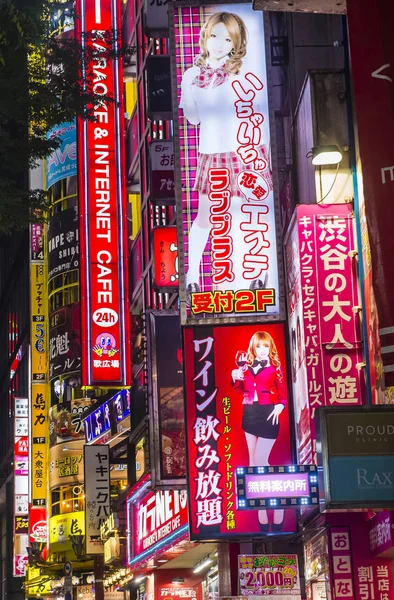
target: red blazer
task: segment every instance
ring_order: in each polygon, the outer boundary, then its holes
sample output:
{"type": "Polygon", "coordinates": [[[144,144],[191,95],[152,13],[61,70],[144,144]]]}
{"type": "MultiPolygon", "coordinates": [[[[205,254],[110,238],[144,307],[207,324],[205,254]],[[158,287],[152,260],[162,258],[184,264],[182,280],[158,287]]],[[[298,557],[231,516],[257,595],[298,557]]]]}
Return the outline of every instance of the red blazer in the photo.
{"type": "Polygon", "coordinates": [[[240,380],[232,381],[232,386],[238,391],[243,394],[243,404],[253,404],[256,390],[258,398],[258,404],[262,405],[282,403],[285,407],[287,403],[287,395],[285,387],[283,383],[279,378],[278,373],[273,366],[269,365],[259,370],[256,375],[250,366],[244,373],[244,380],[240,380]]]}

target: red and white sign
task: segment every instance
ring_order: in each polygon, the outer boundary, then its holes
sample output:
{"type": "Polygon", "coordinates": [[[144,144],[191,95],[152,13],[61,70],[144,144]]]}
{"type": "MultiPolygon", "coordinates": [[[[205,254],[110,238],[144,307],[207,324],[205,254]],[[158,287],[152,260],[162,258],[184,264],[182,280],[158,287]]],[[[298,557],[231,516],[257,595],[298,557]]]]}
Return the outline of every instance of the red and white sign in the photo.
{"type": "Polygon", "coordinates": [[[129,530],[133,535],[133,540],[128,542],[128,560],[143,553],[150,549],[154,552],[155,545],[160,542],[160,552],[165,547],[167,537],[170,546],[177,531],[181,534],[180,530],[188,525],[187,496],[186,490],[164,490],[166,491],[149,492],[140,500],[135,503],[128,501],[128,516],[129,530]]]}
{"type": "Polygon", "coordinates": [[[289,283],[289,323],[291,340],[292,370],[298,458],[299,464],[316,463],[315,413],[318,406],[351,405],[362,404],[364,395],[363,375],[358,366],[363,363],[362,344],[361,340],[357,278],[357,267],[354,257],[355,246],[354,231],[354,219],[350,204],[336,205],[302,205],[297,208],[294,223],[286,242],[286,265],[289,283]]]}
{"type": "Polygon", "coordinates": [[[29,542],[36,542],[47,543],[47,513],[45,508],[39,507],[30,507],[29,514],[29,542]]]}
{"type": "Polygon", "coordinates": [[[154,270],[154,281],[157,288],[178,288],[178,250],[176,226],[161,226],[155,228],[153,231],[154,270]]]}
{"type": "Polygon", "coordinates": [[[79,120],[78,125],[78,145],[80,212],[81,258],[82,370],[82,385],[107,385],[130,386],[130,368],[127,265],[127,237],[124,152],[123,146],[124,132],[124,118],[121,62],[119,58],[109,56],[109,49],[114,56],[121,40],[116,37],[121,28],[121,0],[78,0],[77,6],[79,34],[84,49],[94,48],[95,55],[86,70],[92,70],[93,84],[92,91],[98,96],[114,98],[114,102],[99,102],[92,108],[96,122],[79,120]]]}

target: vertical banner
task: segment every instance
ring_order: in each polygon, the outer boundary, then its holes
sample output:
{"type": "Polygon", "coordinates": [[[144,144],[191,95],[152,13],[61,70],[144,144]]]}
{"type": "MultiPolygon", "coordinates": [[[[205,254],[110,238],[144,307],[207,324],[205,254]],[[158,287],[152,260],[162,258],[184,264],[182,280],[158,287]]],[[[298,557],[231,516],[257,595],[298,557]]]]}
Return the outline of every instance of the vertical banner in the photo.
{"type": "Polygon", "coordinates": [[[157,290],[167,292],[178,288],[178,248],[176,226],[160,226],[153,229],[153,244],[154,266],[154,284],[157,290]]]}
{"type": "Polygon", "coordinates": [[[13,574],[15,577],[24,576],[28,558],[26,549],[29,529],[29,443],[28,439],[29,431],[29,403],[27,398],[15,398],[14,401],[14,508],[14,549],[13,574]]]}
{"type": "Polygon", "coordinates": [[[177,166],[181,175],[176,190],[179,230],[181,317],[183,323],[213,323],[230,316],[249,320],[266,318],[272,320],[283,315],[280,268],[278,260],[278,208],[275,204],[272,175],[271,150],[274,141],[271,137],[263,19],[261,13],[253,11],[252,4],[225,4],[193,6],[183,6],[175,4],[172,20],[175,85],[174,90],[175,122],[177,166]]]}
{"type": "Polygon", "coordinates": [[[190,517],[190,537],[194,540],[213,540],[244,536],[255,536],[262,533],[287,533],[296,531],[296,518],[294,509],[245,511],[237,510],[235,477],[237,467],[291,464],[291,457],[287,389],[285,336],[283,324],[263,324],[256,325],[184,328],[184,367],[188,461],[187,467],[190,517]]]}
{"type": "MultiPolygon", "coordinates": [[[[333,600],[342,600],[348,598],[354,599],[353,570],[351,553],[350,534],[350,527],[331,527],[329,535],[329,549],[331,565],[330,571],[332,586],[333,600]]],[[[365,600],[370,597],[366,595],[365,600]]]]}
{"type": "Polygon", "coordinates": [[[291,342],[292,368],[298,457],[299,463],[316,462],[315,411],[320,406],[356,405],[364,403],[364,380],[361,368],[363,360],[359,313],[360,309],[358,293],[355,256],[354,219],[350,204],[334,205],[301,205],[296,209],[295,220],[286,239],[286,265],[288,277],[289,311],[289,322],[291,342]]]}
{"type": "Polygon", "coordinates": [[[100,534],[100,525],[109,517],[110,511],[110,454],[108,445],[96,445],[90,446],[84,445],[85,501],[85,526],[86,554],[103,554],[104,549],[100,534]]]}
{"type": "Polygon", "coordinates": [[[352,526],[351,533],[351,540],[354,572],[355,576],[355,592],[354,596],[355,600],[363,600],[367,599],[382,600],[393,600],[394,596],[393,569],[391,557],[373,557],[369,551],[369,532],[365,522],[361,524],[352,526]]]}
{"type": "Polygon", "coordinates": [[[347,0],[347,12],[357,126],[358,147],[361,160],[363,187],[372,261],[372,275],[379,320],[379,329],[386,386],[394,386],[394,263],[392,259],[394,248],[391,221],[387,216],[392,213],[394,180],[394,164],[392,142],[394,134],[394,92],[393,81],[394,49],[392,41],[392,24],[394,20],[394,3],[390,0],[347,0]]]}
{"type": "Polygon", "coordinates": [[[47,275],[47,257],[45,252],[44,231],[38,241],[35,226],[31,225],[31,252],[30,275],[31,310],[31,388],[29,416],[30,420],[30,461],[29,536],[30,540],[46,542],[46,528],[41,527],[37,530],[37,523],[46,524],[47,491],[48,487],[49,413],[50,400],[48,382],[48,359],[49,349],[47,275]],[[37,254],[35,247],[37,245],[43,249],[37,254]]]}
{"type": "Polygon", "coordinates": [[[172,313],[160,311],[160,313],[150,313],[149,330],[149,341],[150,349],[149,354],[152,358],[152,399],[153,403],[151,429],[153,435],[154,457],[154,485],[171,483],[176,484],[184,483],[186,475],[186,464],[185,447],[183,375],[181,329],[179,315],[172,313]]]}
{"type": "MultiPolygon", "coordinates": [[[[87,71],[93,78],[92,90],[95,94],[104,98],[112,95],[114,102],[97,103],[92,109],[96,121],[79,120],[78,125],[78,156],[80,211],[81,262],[80,274],[81,282],[82,348],[82,385],[104,385],[129,386],[131,382],[130,366],[128,292],[126,196],[125,191],[123,87],[121,60],[117,55],[120,43],[121,17],[121,0],[78,0],[76,8],[78,15],[79,36],[86,56],[93,51],[93,56],[88,58],[87,71]]],[[[86,79],[82,82],[85,90],[88,84],[86,79]]]]}

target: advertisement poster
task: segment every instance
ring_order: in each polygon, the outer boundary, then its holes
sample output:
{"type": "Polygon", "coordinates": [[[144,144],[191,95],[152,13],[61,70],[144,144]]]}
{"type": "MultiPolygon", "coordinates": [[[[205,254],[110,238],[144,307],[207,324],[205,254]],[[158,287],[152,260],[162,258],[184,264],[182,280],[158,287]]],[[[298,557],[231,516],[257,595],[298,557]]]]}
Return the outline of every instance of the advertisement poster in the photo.
{"type": "Polygon", "coordinates": [[[239,591],[241,596],[256,596],[274,595],[282,599],[289,596],[295,600],[301,597],[300,578],[298,564],[298,559],[296,554],[277,554],[273,555],[240,555],[238,560],[239,576],[239,591]]]}
{"type": "Polygon", "coordinates": [[[50,314],[49,321],[49,356],[50,368],[49,372],[50,380],[68,377],[74,373],[79,373],[81,366],[81,324],[80,303],[75,303],[63,307],[50,314]]]}
{"type": "Polygon", "coordinates": [[[66,274],[75,269],[79,269],[79,221],[77,207],[73,207],[59,213],[55,213],[49,220],[48,233],[48,281],[54,277],[61,274],[66,274]]]}
{"type": "Polygon", "coordinates": [[[77,175],[77,159],[76,136],[76,122],[67,122],[55,127],[47,133],[47,140],[56,137],[60,138],[60,146],[46,159],[46,185],[47,189],[64,178],[77,175]]]}
{"type": "Polygon", "coordinates": [[[176,78],[175,100],[179,109],[175,114],[176,137],[179,144],[176,155],[181,176],[176,190],[178,213],[182,315],[182,324],[219,322],[221,317],[266,318],[272,320],[282,312],[277,247],[277,221],[279,209],[274,202],[270,128],[263,16],[249,4],[225,4],[194,6],[182,6],[174,7],[174,63],[176,78]]]}
{"type": "Polygon", "coordinates": [[[187,446],[188,452],[188,479],[190,506],[190,536],[192,540],[213,540],[242,535],[251,536],[294,532],[296,528],[296,515],[293,509],[237,511],[235,471],[239,466],[279,466],[291,463],[284,326],[280,324],[265,324],[256,325],[184,328],[184,354],[187,446]]]}
{"type": "Polygon", "coordinates": [[[155,421],[155,439],[159,446],[157,450],[159,471],[157,475],[159,479],[164,480],[182,478],[186,477],[186,463],[185,450],[183,376],[181,331],[179,315],[175,314],[168,315],[151,314],[151,335],[155,364],[153,370],[153,393],[155,421]]]}
{"type": "Polygon", "coordinates": [[[95,120],[80,119],[78,123],[78,164],[79,188],[81,313],[82,351],[82,382],[83,386],[106,385],[117,387],[128,387],[131,383],[131,371],[128,294],[128,250],[126,196],[124,167],[125,163],[125,148],[121,142],[124,138],[124,119],[122,66],[119,54],[119,38],[116,32],[120,30],[121,10],[121,0],[77,0],[76,8],[82,52],[88,54],[93,47],[98,52],[112,54],[110,58],[93,65],[87,60],[87,80],[81,81],[81,85],[88,86],[89,74],[94,78],[94,94],[102,97],[103,101],[89,106],[95,120]],[[113,102],[106,101],[107,96],[113,97],[113,102]]]}

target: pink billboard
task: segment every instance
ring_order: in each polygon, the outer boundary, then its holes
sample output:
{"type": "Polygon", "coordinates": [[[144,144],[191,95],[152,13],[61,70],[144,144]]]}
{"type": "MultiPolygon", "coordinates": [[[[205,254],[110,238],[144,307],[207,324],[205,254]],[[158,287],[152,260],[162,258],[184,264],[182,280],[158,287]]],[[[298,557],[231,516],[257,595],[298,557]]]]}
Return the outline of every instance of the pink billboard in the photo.
{"type": "Polygon", "coordinates": [[[173,10],[176,87],[176,104],[179,108],[175,121],[178,144],[176,155],[181,177],[176,193],[179,219],[179,230],[181,317],[183,323],[217,322],[224,317],[242,316],[243,320],[265,317],[270,320],[281,315],[280,271],[277,250],[277,224],[278,210],[275,205],[271,153],[271,140],[264,36],[264,22],[262,14],[254,11],[251,4],[226,4],[183,6],[179,3],[173,10]]]}
{"type": "Polygon", "coordinates": [[[336,205],[300,205],[296,210],[294,223],[286,242],[286,265],[289,276],[289,308],[293,381],[298,459],[301,464],[315,461],[315,427],[314,422],[316,410],[319,406],[357,405],[363,403],[364,391],[363,360],[359,313],[361,309],[358,294],[355,257],[354,218],[350,204],[336,205]]]}

